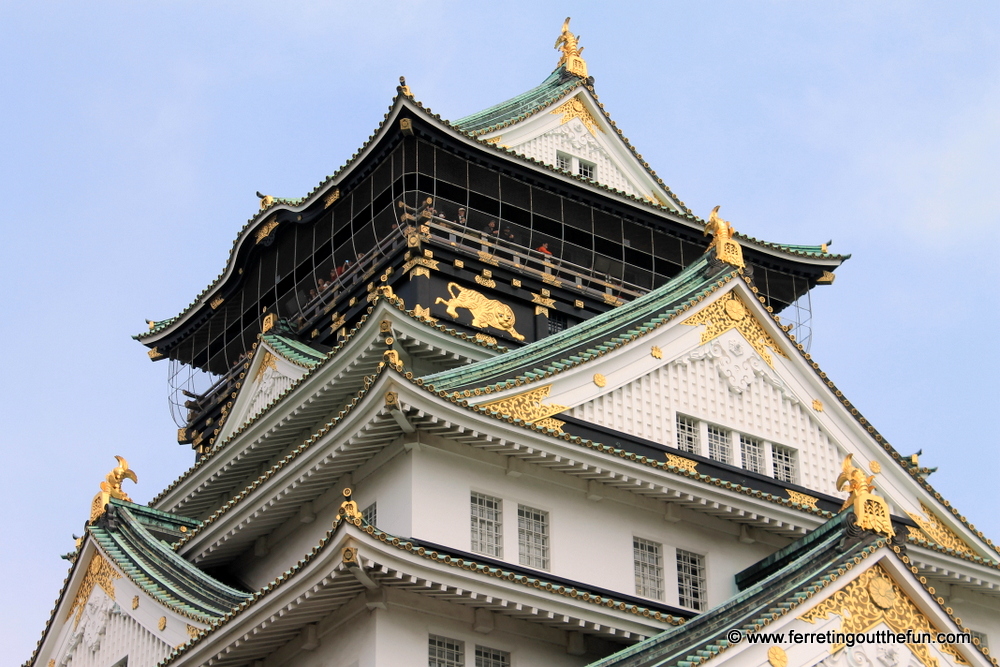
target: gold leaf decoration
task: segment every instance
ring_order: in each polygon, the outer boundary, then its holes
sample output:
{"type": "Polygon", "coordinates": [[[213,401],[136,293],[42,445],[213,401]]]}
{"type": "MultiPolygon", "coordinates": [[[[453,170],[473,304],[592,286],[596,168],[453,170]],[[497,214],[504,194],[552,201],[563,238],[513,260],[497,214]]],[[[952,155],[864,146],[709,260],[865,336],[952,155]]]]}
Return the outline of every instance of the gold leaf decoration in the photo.
{"type": "Polygon", "coordinates": [[[697,474],[697,462],[693,460],[683,457],[671,454],[666,454],[668,465],[684,469],[697,474]]]}
{"type": "Polygon", "coordinates": [[[574,119],[579,119],[593,136],[596,136],[596,130],[603,131],[579,96],[575,96],[549,113],[557,115],[562,114],[562,118],[559,124],[564,124],[574,119]]]}
{"type": "Polygon", "coordinates": [[[925,535],[923,539],[934,542],[943,547],[970,555],[975,555],[974,551],[968,544],[941,521],[925,504],[921,502],[921,507],[924,517],[910,511],[906,513],[918,524],[925,535]]]}
{"type": "Polygon", "coordinates": [[[787,492],[791,501],[811,508],[817,508],[816,504],[818,500],[817,498],[806,494],[786,489],[787,492]]]}
{"type": "Polygon", "coordinates": [[[487,403],[481,404],[481,407],[522,420],[527,423],[536,423],[540,426],[557,429],[560,433],[563,422],[559,422],[558,426],[551,425],[554,420],[544,423],[540,423],[555,414],[566,410],[569,406],[554,404],[545,404],[541,402],[548,397],[551,389],[551,385],[546,385],[519,394],[487,403]]]}
{"type": "Polygon", "coordinates": [[[780,356],[787,358],[787,356],[774,339],[769,335],[735,292],[729,292],[704,309],[683,321],[682,324],[692,326],[705,325],[706,329],[702,332],[700,343],[703,345],[732,329],[737,330],[748,342],[767,364],[773,367],[773,360],[768,348],[780,356]]]}
{"type": "Polygon", "coordinates": [[[122,577],[103,556],[95,552],[92,557],[80,586],[67,614],[67,620],[75,615],[74,630],[78,625],[87,602],[95,586],[100,587],[114,601],[115,593],[114,581],[122,577]]]}
{"type": "MultiPolygon", "coordinates": [[[[798,618],[814,625],[819,619],[828,620],[832,614],[842,619],[838,632],[849,633],[859,633],[866,632],[878,624],[883,623],[896,633],[911,631],[916,637],[925,632],[935,636],[938,631],[896,583],[880,564],[875,565],[798,618]]],[[[926,644],[915,643],[905,645],[925,667],[938,667],[939,663],[926,644]]],[[[951,644],[937,644],[938,650],[951,656],[960,664],[969,664],[951,644]]],[[[844,648],[846,644],[832,644],[830,650],[831,654],[844,648]]]]}
{"type": "Polygon", "coordinates": [[[497,300],[490,299],[477,291],[462,287],[456,283],[451,282],[446,286],[451,299],[437,298],[434,303],[446,305],[446,313],[454,319],[458,318],[457,308],[468,309],[473,318],[471,323],[472,327],[481,328],[491,327],[508,333],[519,341],[523,341],[525,337],[515,330],[515,317],[512,308],[508,305],[497,300]]]}

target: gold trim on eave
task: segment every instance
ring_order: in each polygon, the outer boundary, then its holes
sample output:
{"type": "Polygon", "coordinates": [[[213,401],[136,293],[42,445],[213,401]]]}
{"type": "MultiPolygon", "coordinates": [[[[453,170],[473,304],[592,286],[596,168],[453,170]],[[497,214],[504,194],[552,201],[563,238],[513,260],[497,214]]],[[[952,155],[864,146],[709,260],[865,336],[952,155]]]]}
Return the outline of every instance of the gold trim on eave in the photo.
{"type": "MultiPolygon", "coordinates": [[[[954,550],[972,556],[977,555],[967,543],[940,520],[925,504],[921,502],[921,508],[924,516],[911,512],[906,513],[921,527],[916,536],[921,539],[926,539],[948,549],[954,550]]],[[[912,536],[916,529],[908,527],[912,536]]]]}
{"type": "Polygon", "coordinates": [[[550,418],[551,416],[566,410],[569,406],[554,404],[543,404],[542,401],[548,397],[551,389],[551,385],[546,385],[519,394],[487,403],[480,404],[481,408],[487,409],[519,419],[529,424],[535,424],[542,427],[554,429],[561,433],[564,422],[550,418]]]}
{"type": "Polygon", "coordinates": [[[114,580],[122,577],[100,553],[95,552],[92,557],[80,586],[65,619],[73,617],[75,611],[74,630],[75,630],[81,618],[87,602],[95,586],[99,586],[111,599],[115,600],[114,580]]]}
{"type": "Polygon", "coordinates": [[[700,344],[704,345],[731,329],[737,330],[769,366],[773,367],[773,360],[766,348],[771,348],[777,355],[788,358],[786,354],[777,343],[764,329],[752,312],[735,292],[730,292],[706,308],[686,319],[681,323],[689,326],[706,325],[706,330],[702,332],[700,344]]]}

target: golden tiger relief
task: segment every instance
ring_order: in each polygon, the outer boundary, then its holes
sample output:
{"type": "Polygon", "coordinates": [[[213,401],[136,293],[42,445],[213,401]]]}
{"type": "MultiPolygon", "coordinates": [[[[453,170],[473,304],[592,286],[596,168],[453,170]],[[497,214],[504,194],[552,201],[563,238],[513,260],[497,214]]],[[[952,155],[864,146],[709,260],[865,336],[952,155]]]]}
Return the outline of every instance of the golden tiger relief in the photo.
{"type": "Polygon", "coordinates": [[[471,325],[478,328],[492,327],[507,332],[520,342],[526,338],[514,329],[515,321],[515,316],[510,306],[499,301],[490,299],[477,291],[465,288],[451,281],[446,287],[452,298],[448,300],[438,297],[434,304],[445,304],[448,315],[457,320],[458,316],[457,308],[463,308],[469,310],[473,318],[471,325]]]}

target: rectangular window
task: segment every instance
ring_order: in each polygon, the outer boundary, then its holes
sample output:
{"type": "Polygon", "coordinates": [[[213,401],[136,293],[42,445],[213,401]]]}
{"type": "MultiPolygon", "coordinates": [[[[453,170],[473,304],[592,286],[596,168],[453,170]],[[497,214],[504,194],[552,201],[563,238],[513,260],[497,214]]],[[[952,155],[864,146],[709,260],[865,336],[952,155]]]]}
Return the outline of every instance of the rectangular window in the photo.
{"type": "Polygon", "coordinates": [[[639,538],[633,538],[634,558],[636,593],[641,596],[660,600],[664,598],[662,555],[662,546],[654,542],[639,538]]]}
{"type": "Polygon", "coordinates": [[[557,312],[550,312],[548,319],[548,333],[551,334],[557,333],[566,329],[567,327],[567,320],[565,315],[557,312]]]}
{"type": "Polygon", "coordinates": [[[487,647],[477,645],[475,649],[475,667],[510,667],[510,653],[487,647]]]}
{"type": "Polygon", "coordinates": [[[731,463],[732,459],[731,437],[730,432],[717,426],[709,425],[707,430],[709,458],[726,463],[731,463]]]}
{"type": "Polygon", "coordinates": [[[702,612],[706,606],[706,590],[705,561],[704,556],[678,549],[676,553],[677,559],[678,587],[678,601],[680,605],[702,612]]]}
{"type": "Polygon", "coordinates": [[[595,179],[596,167],[593,163],[589,163],[579,159],[578,170],[579,175],[585,178],[595,179]]]}
{"type": "Polygon", "coordinates": [[[557,153],[556,160],[556,167],[563,170],[570,171],[571,169],[571,162],[570,157],[566,155],[561,153],[557,153]]]}
{"type": "Polygon", "coordinates": [[[440,636],[430,635],[428,644],[429,650],[429,667],[463,667],[464,663],[464,647],[463,642],[456,640],[440,636]]]}
{"type": "Polygon", "coordinates": [[[549,558],[548,513],[543,511],[521,505],[518,505],[518,528],[519,560],[520,564],[539,569],[547,570],[549,566],[549,558]]]}
{"type": "Polygon", "coordinates": [[[690,453],[699,453],[700,448],[699,437],[699,430],[697,421],[678,414],[676,418],[677,444],[677,448],[690,453]]]}
{"type": "Polygon", "coordinates": [[[790,483],[795,483],[797,477],[796,450],[791,448],[779,445],[772,445],[772,454],[773,476],[778,480],[790,483]]]}
{"type": "Polygon", "coordinates": [[[502,503],[501,499],[477,493],[471,493],[471,550],[475,552],[502,559],[502,503]]]}
{"type": "Polygon", "coordinates": [[[373,526],[377,525],[377,503],[374,502],[362,510],[362,519],[369,524],[373,526]]]}
{"type": "Polygon", "coordinates": [[[978,639],[980,647],[988,648],[987,636],[985,633],[976,631],[974,630],[970,630],[970,634],[974,640],[978,639]]]}
{"type": "Polygon", "coordinates": [[[756,439],[740,434],[740,442],[742,461],[742,467],[749,471],[761,474],[765,474],[765,460],[764,447],[762,442],[756,439]]]}

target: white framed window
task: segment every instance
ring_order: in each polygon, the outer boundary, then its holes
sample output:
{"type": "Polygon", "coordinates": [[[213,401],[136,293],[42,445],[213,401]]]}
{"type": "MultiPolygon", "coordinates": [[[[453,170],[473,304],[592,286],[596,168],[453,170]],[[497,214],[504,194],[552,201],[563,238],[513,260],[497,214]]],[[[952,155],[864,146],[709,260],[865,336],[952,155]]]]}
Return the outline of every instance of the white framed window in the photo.
{"type": "Polygon", "coordinates": [[[556,167],[562,170],[571,171],[572,165],[572,161],[571,157],[563,153],[559,152],[556,156],[556,167]]]}
{"type": "Polygon", "coordinates": [[[680,549],[676,549],[678,584],[678,601],[680,605],[702,612],[706,607],[706,588],[705,559],[702,555],[680,549]]]}
{"type": "Polygon", "coordinates": [[[547,512],[522,505],[518,505],[518,529],[519,563],[534,568],[545,570],[549,569],[549,517],[547,512]]]}
{"type": "Polygon", "coordinates": [[[582,160],[578,160],[578,168],[577,173],[584,178],[593,179],[596,177],[596,164],[582,160]]]}
{"type": "Polygon", "coordinates": [[[503,540],[502,527],[502,500],[494,497],[473,492],[471,496],[471,551],[498,558],[502,558],[502,544],[503,540]]]}
{"type": "Polygon", "coordinates": [[[476,645],[475,650],[475,667],[510,667],[510,653],[487,647],[476,645]]]}
{"type": "Polygon", "coordinates": [[[792,448],[780,445],[772,444],[772,461],[773,477],[778,480],[790,483],[795,483],[797,478],[797,452],[792,448]]]}
{"type": "Polygon", "coordinates": [[[741,434],[740,435],[740,444],[742,463],[742,467],[749,471],[761,474],[765,474],[766,467],[765,462],[765,449],[764,445],[760,440],[741,434]]]}
{"type": "Polygon", "coordinates": [[[710,458],[725,463],[731,463],[732,459],[732,451],[731,434],[729,431],[713,425],[707,425],[707,432],[708,452],[710,458]]]}
{"type": "Polygon", "coordinates": [[[676,434],[677,448],[690,453],[699,453],[700,449],[699,428],[699,424],[696,420],[677,414],[676,417],[676,434]]]}
{"type": "Polygon", "coordinates": [[[973,630],[969,630],[973,640],[979,639],[979,647],[989,648],[987,637],[985,633],[973,630]]]}
{"type": "Polygon", "coordinates": [[[645,539],[634,537],[633,541],[636,593],[641,596],[660,600],[664,599],[662,552],[662,545],[645,539]]]}
{"type": "Polygon", "coordinates": [[[464,642],[442,636],[430,635],[428,643],[428,667],[464,667],[464,642]]]}
{"type": "Polygon", "coordinates": [[[377,503],[373,502],[361,511],[362,519],[369,524],[373,526],[377,525],[377,503]]]}

